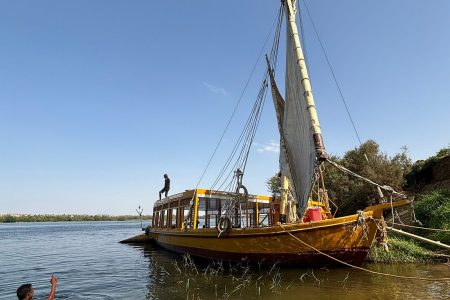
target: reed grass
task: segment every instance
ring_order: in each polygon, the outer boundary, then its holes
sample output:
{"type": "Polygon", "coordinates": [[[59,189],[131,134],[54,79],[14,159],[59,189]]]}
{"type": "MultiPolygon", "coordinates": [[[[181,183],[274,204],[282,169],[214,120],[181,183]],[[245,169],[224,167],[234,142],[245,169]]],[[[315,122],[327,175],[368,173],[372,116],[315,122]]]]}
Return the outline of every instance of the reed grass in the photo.
{"type": "Polygon", "coordinates": [[[392,236],[390,236],[388,244],[389,248],[389,252],[385,252],[382,245],[373,245],[369,253],[368,261],[376,263],[426,263],[434,261],[435,259],[433,252],[423,247],[415,241],[407,238],[392,236]]]}

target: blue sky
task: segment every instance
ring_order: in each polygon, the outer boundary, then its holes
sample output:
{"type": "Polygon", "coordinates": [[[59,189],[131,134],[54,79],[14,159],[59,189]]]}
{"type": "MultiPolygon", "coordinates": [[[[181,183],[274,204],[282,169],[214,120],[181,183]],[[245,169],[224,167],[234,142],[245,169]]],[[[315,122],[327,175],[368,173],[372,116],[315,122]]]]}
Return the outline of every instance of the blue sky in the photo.
{"type": "MultiPolygon", "coordinates": [[[[276,15],[280,1],[0,1],[0,213],[80,213],[133,214],[140,204],[148,214],[163,184],[162,174],[168,173],[172,180],[172,193],[195,187],[243,88],[276,15]]],[[[424,1],[412,0],[405,1],[308,0],[309,7],[362,140],[375,139],[387,155],[393,155],[406,145],[413,160],[424,159],[450,143],[450,2],[445,0],[424,1]]],[[[308,18],[305,18],[306,46],[314,94],[328,152],[341,155],[358,143],[308,18]]],[[[244,180],[251,193],[266,193],[265,180],[277,171],[278,154],[276,150],[278,136],[272,104],[268,96],[244,180]]],[[[243,124],[255,99],[265,66],[261,60],[220,149],[200,186],[208,187],[216,176],[243,124]]],[[[277,78],[283,89],[284,74],[280,73],[277,78]]],[[[280,53],[280,69],[285,55],[280,53]]]]}

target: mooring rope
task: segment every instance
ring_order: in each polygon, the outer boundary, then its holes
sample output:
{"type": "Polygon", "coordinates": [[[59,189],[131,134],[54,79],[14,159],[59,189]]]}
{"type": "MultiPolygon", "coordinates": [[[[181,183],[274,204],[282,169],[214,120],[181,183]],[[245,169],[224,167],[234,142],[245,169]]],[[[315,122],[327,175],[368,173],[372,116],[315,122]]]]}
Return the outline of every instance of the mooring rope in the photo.
{"type": "Polygon", "coordinates": [[[345,173],[349,174],[362,180],[368,183],[376,186],[386,191],[395,195],[403,198],[407,198],[407,196],[401,193],[397,192],[391,187],[387,185],[381,185],[363,176],[356,173],[333,161],[329,159],[326,159],[326,161],[338,169],[345,173]]]}
{"type": "MultiPolygon", "coordinates": [[[[407,227],[412,228],[425,230],[434,231],[446,232],[450,232],[450,229],[443,229],[431,228],[416,226],[409,225],[405,224],[395,223],[395,225],[403,227],[407,227]]],[[[384,221],[388,223],[394,223],[391,221],[384,221]]]]}
{"type": "MultiPolygon", "coordinates": [[[[349,170],[346,168],[329,159],[326,160],[326,161],[345,173],[349,174],[358,178],[370,184],[374,185],[391,193],[390,198],[390,203],[392,215],[392,221],[385,221],[393,225],[389,228],[391,228],[395,225],[406,227],[419,229],[432,231],[443,232],[450,232],[450,229],[443,229],[429,228],[417,226],[408,225],[400,223],[395,223],[394,209],[392,203],[393,202],[392,195],[396,195],[401,197],[406,198],[406,195],[395,191],[392,187],[385,185],[381,185],[374,182],[369,179],[349,170]]],[[[415,219],[415,214],[414,217],[415,219]]]]}
{"type": "Polygon", "coordinates": [[[284,228],[285,227],[281,224],[280,223],[280,227],[287,233],[296,240],[300,242],[304,245],[325,256],[335,261],[352,268],[363,271],[373,274],[384,276],[397,278],[402,279],[413,279],[431,281],[450,281],[450,278],[428,278],[424,277],[408,276],[398,275],[380,272],[371,270],[361,267],[353,265],[349,263],[343,261],[323,252],[311,245],[303,241],[284,228]]]}

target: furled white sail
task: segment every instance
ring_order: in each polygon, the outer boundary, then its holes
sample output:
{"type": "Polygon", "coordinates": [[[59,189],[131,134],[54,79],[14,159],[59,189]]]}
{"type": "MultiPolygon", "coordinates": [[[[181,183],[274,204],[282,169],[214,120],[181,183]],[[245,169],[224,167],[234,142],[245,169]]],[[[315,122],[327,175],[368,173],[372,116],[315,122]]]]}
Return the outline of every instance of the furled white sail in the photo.
{"type": "Polygon", "coordinates": [[[283,125],[284,119],[284,113],[285,101],[280,93],[275,80],[273,72],[269,64],[269,74],[271,85],[272,97],[276,113],[279,132],[280,134],[280,155],[279,160],[280,170],[282,175],[289,176],[290,172],[289,169],[289,165],[287,161],[288,154],[285,146],[283,125]]]}
{"type": "MultiPolygon", "coordinates": [[[[305,90],[301,80],[308,80],[303,78],[300,70],[297,50],[298,44],[296,45],[292,28],[288,20],[287,25],[287,43],[286,50],[287,54],[286,69],[286,89],[284,113],[283,126],[285,147],[287,148],[287,153],[280,152],[281,155],[288,155],[279,159],[281,164],[286,160],[289,166],[290,173],[288,175],[294,196],[297,201],[300,213],[306,208],[310,191],[312,186],[312,180],[314,173],[314,169],[316,158],[316,152],[314,144],[313,134],[314,134],[308,110],[308,106],[305,97],[305,90]]],[[[282,170],[287,169],[282,166],[282,170]]],[[[292,15],[296,13],[291,11],[292,15]]],[[[287,15],[289,17],[289,10],[287,15]]]]}

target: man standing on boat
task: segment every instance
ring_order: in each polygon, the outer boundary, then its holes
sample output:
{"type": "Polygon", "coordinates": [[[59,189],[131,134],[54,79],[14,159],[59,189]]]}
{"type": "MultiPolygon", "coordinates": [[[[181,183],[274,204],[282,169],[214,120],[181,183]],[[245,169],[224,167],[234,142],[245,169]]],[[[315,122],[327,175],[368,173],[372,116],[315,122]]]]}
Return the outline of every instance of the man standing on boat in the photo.
{"type": "Polygon", "coordinates": [[[164,191],[165,193],[165,197],[169,196],[168,195],[168,193],[170,189],[170,180],[167,174],[164,174],[164,179],[165,181],[163,189],[160,191],[159,192],[159,198],[161,201],[161,195],[164,191]]]}

